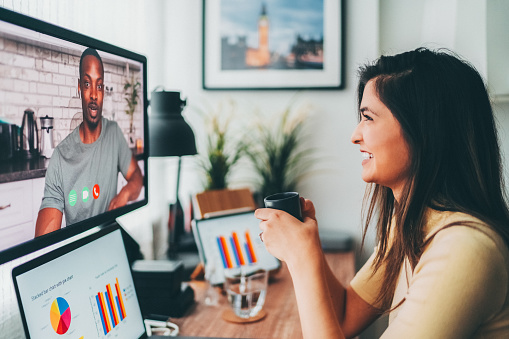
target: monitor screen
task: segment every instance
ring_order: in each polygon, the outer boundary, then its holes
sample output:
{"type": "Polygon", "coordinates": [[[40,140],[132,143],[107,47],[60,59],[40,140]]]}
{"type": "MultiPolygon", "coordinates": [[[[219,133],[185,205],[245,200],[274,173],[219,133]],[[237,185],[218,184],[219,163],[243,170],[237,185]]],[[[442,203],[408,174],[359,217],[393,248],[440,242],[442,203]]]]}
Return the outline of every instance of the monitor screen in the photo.
{"type": "MultiPolygon", "coordinates": [[[[0,251],[4,251],[14,246],[57,230],[79,226],[83,230],[105,222],[111,222],[117,217],[146,204],[148,200],[147,183],[148,136],[147,131],[147,61],[143,56],[74,32],[1,8],[0,10],[0,251]]],[[[0,261],[5,262],[10,256],[3,255],[0,261]]]]}

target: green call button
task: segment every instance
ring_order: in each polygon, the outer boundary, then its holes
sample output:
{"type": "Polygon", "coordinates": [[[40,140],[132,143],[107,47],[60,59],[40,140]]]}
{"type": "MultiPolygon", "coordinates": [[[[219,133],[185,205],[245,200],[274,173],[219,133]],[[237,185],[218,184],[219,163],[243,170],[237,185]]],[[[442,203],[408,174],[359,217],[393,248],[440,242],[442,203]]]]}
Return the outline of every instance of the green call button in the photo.
{"type": "Polygon", "coordinates": [[[69,202],[70,206],[74,206],[76,204],[77,200],[77,192],[75,190],[71,190],[69,194],[69,202]]]}

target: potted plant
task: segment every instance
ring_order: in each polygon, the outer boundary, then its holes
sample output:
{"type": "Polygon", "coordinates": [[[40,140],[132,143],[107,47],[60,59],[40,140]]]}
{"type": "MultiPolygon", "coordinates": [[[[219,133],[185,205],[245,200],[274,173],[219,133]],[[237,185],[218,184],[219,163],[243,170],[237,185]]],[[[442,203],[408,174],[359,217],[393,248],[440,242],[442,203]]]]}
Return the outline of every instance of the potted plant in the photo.
{"type": "Polygon", "coordinates": [[[206,124],[209,128],[207,139],[206,149],[204,153],[200,154],[199,159],[199,165],[204,173],[205,177],[204,189],[209,190],[228,189],[229,179],[232,169],[243,155],[245,151],[245,147],[231,138],[232,132],[229,128],[231,120],[232,113],[235,108],[235,104],[230,101],[229,103],[231,111],[230,114],[222,114],[223,109],[221,103],[218,113],[214,113],[208,117],[206,124]]]}
{"type": "Polygon", "coordinates": [[[204,191],[195,195],[196,206],[195,215],[205,218],[208,213],[213,213],[221,211],[231,211],[243,209],[254,209],[256,206],[251,191],[247,188],[230,189],[229,187],[232,169],[237,166],[240,159],[245,155],[246,147],[242,142],[231,137],[233,135],[238,135],[231,125],[236,106],[233,101],[227,101],[227,108],[222,102],[217,111],[208,115],[204,115],[205,119],[205,125],[209,127],[206,140],[206,146],[205,151],[200,153],[198,159],[199,166],[204,174],[204,191]]]}
{"type": "Polygon", "coordinates": [[[133,121],[134,113],[138,104],[139,92],[141,87],[141,83],[134,77],[134,74],[132,74],[130,79],[127,79],[124,85],[124,98],[127,104],[127,108],[124,112],[130,117],[129,138],[129,143],[131,147],[135,144],[134,135],[134,130],[133,121]]]}
{"type": "Polygon", "coordinates": [[[298,183],[308,171],[314,161],[311,148],[304,147],[305,136],[303,132],[303,128],[307,117],[307,110],[302,106],[295,112],[291,103],[275,122],[272,118],[268,123],[259,123],[255,131],[254,137],[249,144],[246,153],[254,167],[257,177],[257,202],[259,206],[263,206],[263,198],[269,195],[280,192],[296,191],[298,183]]]}

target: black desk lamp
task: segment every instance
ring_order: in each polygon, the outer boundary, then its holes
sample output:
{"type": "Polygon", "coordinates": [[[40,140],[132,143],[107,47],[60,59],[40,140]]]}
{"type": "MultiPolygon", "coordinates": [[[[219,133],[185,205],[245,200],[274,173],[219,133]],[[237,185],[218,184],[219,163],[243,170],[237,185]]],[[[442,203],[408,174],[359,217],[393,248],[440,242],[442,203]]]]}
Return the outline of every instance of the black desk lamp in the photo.
{"type": "Polygon", "coordinates": [[[182,208],[178,198],[181,163],[181,157],[187,155],[193,155],[197,154],[194,134],[191,128],[184,119],[181,113],[186,104],[186,100],[180,100],[180,92],[154,91],[151,95],[150,105],[151,107],[151,113],[149,118],[150,156],[156,157],[167,156],[178,156],[178,164],[176,190],[176,200],[170,212],[170,221],[169,250],[168,254],[171,259],[176,259],[179,243],[184,232],[184,222],[182,208]]]}

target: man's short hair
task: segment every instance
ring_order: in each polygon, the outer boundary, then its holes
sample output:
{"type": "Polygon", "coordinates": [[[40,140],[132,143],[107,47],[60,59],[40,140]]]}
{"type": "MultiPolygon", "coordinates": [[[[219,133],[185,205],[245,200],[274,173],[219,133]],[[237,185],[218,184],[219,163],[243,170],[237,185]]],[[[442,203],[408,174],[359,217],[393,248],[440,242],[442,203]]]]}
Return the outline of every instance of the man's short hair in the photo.
{"type": "Polygon", "coordinates": [[[91,48],[88,48],[83,51],[83,52],[80,59],[79,70],[79,76],[81,79],[82,75],[82,67],[83,59],[88,55],[90,55],[96,57],[100,62],[102,67],[104,72],[104,69],[102,61],[102,60],[98,53],[95,49],[91,48]]]}

